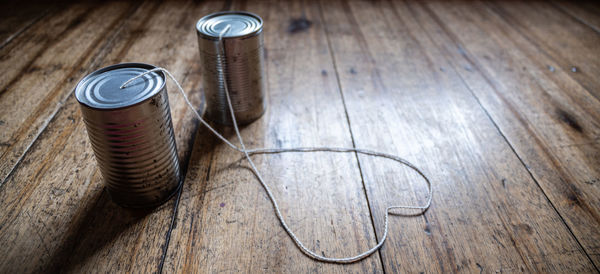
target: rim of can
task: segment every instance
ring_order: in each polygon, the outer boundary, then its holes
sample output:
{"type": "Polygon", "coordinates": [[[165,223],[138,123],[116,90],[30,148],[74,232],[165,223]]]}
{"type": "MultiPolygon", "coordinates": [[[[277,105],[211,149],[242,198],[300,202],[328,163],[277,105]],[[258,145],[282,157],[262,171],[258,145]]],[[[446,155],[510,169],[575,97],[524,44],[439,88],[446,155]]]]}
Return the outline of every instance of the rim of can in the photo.
{"type": "MultiPolygon", "coordinates": [[[[116,103],[112,105],[107,104],[105,105],[93,105],[85,95],[85,92],[90,90],[86,88],[90,81],[107,72],[127,68],[137,68],[145,70],[149,70],[157,68],[157,66],[145,63],[132,62],[130,63],[122,63],[110,65],[99,69],[90,73],[79,81],[75,88],[75,97],[80,104],[96,110],[116,110],[126,108],[140,104],[157,94],[166,87],[166,75],[161,71],[157,71],[147,74],[152,76],[142,77],[145,81],[150,77],[154,78],[157,74],[160,78],[159,82],[149,87],[150,90],[142,96],[124,104],[118,104],[116,103]]],[[[135,75],[131,75],[132,79],[135,75]]]]}
{"type": "Polygon", "coordinates": [[[212,27],[217,26],[220,22],[210,21],[213,19],[220,17],[224,15],[240,15],[240,18],[251,18],[256,21],[239,21],[246,24],[254,24],[249,32],[240,34],[226,35],[223,36],[223,39],[239,38],[243,38],[255,36],[261,33],[263,28],[263,19],[259,16],[257,14],[245,11],[222,11],[209,14],[203,17],[197,21],[196,26],[197,33],[203,38],[210,40],[218,40],[219,36],[219,32],[216,32],[212,27]]]}

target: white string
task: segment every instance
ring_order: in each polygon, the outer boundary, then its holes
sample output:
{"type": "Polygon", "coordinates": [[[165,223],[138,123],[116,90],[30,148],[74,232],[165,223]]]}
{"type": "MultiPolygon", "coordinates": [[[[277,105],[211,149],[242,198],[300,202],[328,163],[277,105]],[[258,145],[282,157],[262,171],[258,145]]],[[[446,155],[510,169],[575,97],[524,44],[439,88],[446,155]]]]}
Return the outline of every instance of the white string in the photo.
{"type": "MultiPolygon", "coordinates": [[[[422,171],[407,161],[397,156],[380,152],[365,149],[355,148],[333,147],[307,147],[285,148],[268,148],[246,149],[245,144],[239,130],[232,105],[227,82],[224,76],[224,88],[227,101],[235,132],[240,144],[240,148],[229,141],[206,122],[190,101],[181,85],[169,71],[163,68],[157,67],[130,79],[121,86],[121,90],[133,81],[147,74],[158,71],[165,72],[176,85],[190,109],[192,109],[197,119],[217,137],[230,147],[235,150],[244,154],[245,158],[249,163],[254,174],[265,190],[269,198],[273,205],[275,213],[282,226],[296,245],[304,254],[313,259],[324,262],[337,263],[351,263],[359,261],[371,255],[379,249],[384,243],[387,237],[388,231],[388,218],[390,214],[409,216],[417,216],[425,213],[431,204],[433,191],[429,180],[422,171]],[[316,151],[337,152],[353,152],[377,157],[381,157],[393,160],[403,164],[414,170],[425,179],[428,189],[428,197],[426,202],[423,206],[405,205],[388,206],[386,209],[384,220],[384,232],[382,237],[378,244],[366,251],[355,256],[343,258],[332,258],[319,255],[307,248],[292,231],[286,223],[276,200],[271,190],[267,185],[261,174],[255,165],[250,156],[258,154],[269,154],[289,152],[318,152],[316,151]],[[390,212],[395,209],[418,209],[418,212],[411,214],[405,214],[390,212]]],[[[220,54],[225,57],[225,52],[222,37],[231,28],[228,24],[219,35],[220,54]]]]}

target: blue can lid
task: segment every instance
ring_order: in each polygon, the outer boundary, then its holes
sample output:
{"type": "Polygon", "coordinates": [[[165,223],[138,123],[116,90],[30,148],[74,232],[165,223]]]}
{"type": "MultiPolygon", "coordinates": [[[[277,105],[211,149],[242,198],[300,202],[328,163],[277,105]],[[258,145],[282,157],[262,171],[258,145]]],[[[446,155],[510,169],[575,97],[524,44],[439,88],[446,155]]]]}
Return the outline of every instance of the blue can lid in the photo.
{"type": "Polygon", "coordinates": [[[218,38],[220,34],[225,28],[229,24],[231,29],[222,37],[229,38],[251,36],[258,33],[262,30],[263,20],[257,15],[249,12],[233,11],[227,11],[225,12],[221,12],[213,13],[203,17],[197,22],[196,27],[198,33],[210,38],[218,38]]]}
{"type": "Polygon", "coordinates": [[[125,107],[134,105],[147,99],[158,93],[165,86],[165,75],[161,72],[153,72],[145,75],[128,84],[127,86],[121,89],[122,84],[130,79],[156,67],[148,64],[138,63],[123,63],[106,67],[93,72],[82,79],[76,87],[75,92],[76,97],[79,102],[92,108],[105,109],[112,109],[125,107]]]}

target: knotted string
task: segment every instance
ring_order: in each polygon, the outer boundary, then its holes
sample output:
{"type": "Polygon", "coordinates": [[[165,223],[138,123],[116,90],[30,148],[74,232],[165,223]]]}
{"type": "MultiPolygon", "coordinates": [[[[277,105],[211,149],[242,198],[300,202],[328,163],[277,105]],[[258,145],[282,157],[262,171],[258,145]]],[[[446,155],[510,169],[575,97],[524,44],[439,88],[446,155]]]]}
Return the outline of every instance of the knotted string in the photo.
{"type": "MultiPolygon", "coordinates": [[[[364,149],[357,148],[331,147],[306,147],[284,148],[267,148],[247,149],[238,127],[228,88],[228,86],[225,76],[223,85],[233,125],[240,147],[235,145],[229,141],[206,122],[190,101],[181,85],[169,71],[163,68],[157,67],[132,78],[125,82],[120,88],[125,88],[128,84],[145,75],[153,72],[160,71],[164,72],[176,85],[183,98],[198,120],[217,137],[234,150],[243,153],[250,166],[252,171],[266,192],[273,206],[276,215],[284,229],[297,246],[304,254],[313,259],[324,262],[345,264],[359,261],[371,255],[382,247],[387,237],[388,231],[388,218],[390,214],[396,215],[413,216],[423,215],[431,205],[433,191],[429,180],[422,171],[404,159],[397,156],[380,152],[364,149]],[[319,255],[309,249],[303,244],[289,227],[283,217],[277,202],[271,190],[266,183],[250,156],[260,154],[269,154],[289,152],[352,152],[372,156],[385,158],[393,160],[405,165],[417,172],[426,181],[428,190],[428,197],[426,202],[423,206],[405,205],[387,206],[384,221],[384,232],[382,238],[375,246],[368,250],[355,256],[343,258],[332,258],[319,255]],[[395,209],[417,209],[420,211],[413,214],[404,214],[391,212],[395,209]]],[[[219,49],[219,53],[226,59],[222,38],[230,29],[230,25],[227,25],[220,34],[218,39],[219,49]]]]}

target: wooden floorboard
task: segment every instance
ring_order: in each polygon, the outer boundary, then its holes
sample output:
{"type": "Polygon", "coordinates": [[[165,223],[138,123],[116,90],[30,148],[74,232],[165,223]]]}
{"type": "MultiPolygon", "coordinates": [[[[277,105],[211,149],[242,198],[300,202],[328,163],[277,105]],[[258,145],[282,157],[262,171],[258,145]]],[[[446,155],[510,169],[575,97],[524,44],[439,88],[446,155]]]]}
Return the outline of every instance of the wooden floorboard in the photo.
{"type": "MultiPolygon", "coordinates": [[[[266,194],[254,177],[245,162],[240,162],[241,155],[223,144],[197,141],[192,159],[200,158],[199,165],[192,162],[178,210],[177,224],[173,230],[163,270],[168,273],[185,272],[201,269],[207,272],[241,272],[252,273],[263,272],[286,273],[326,272],[382,272],[379,256],[374,256],[359,264],[345,265],[325,264],[310,260],[301,253],[278,223],[266,194]],[[213,161],[207,170],[205,163],[211,157],[213,161]]],[[[328,145],[335,146],[352,146],[351,140],[326,38],[323,30],[318,6],[308,2],[296,1],[289,3],[266,2],[262,3],[247,3],[245,9],[263,16],[265,23],[265,42],[267,49],[268,100],[269,108],[262,118],[241,131],[249,147],[287,147],[328,145]],[[300,20],[305,20],[301,29],[293,27],[300,20]]],[[[337,154],[314,153],[308,154],[289,153],[254,157],[258,166],[277,199],[286,221],[308,248],[322,255],[336,257],[352,256],[366,250],[376,244],[369,212],[355,156],[351,153],[337,154]]],[[[236,144],[233,132],[229,129],[228,136],[236,144]]],[[[231,9],[240,9],[240,3],[234,2],[231,9]]]]}
{"type": "Polygon", "coordinates": [[[44,3],[17,1],[5,1],[0,4],[0,49],[1,49],[12,41],[21,34],[27,30],[45,16],[54,12],[63,6],[61,4],[53,5],[49,3],[44,3]]]}
{"type": "MultiPolygon", "coordinates": [[[[598,266],[598,238],[599,214],[598,186],[593,183],[600,171],[598,139],[600,129],[598,122],[600,105],[594,94],[598,89],[590,78],[572,71],[568,63],[581,67],[595,67],[599,59],[591,57],[586,60],[572,60],[564,56],[570,54],[563,50],[553,52],[540,50],[543,40],[530,41],[536,36],[525,36],[523,31],[519,32],[519,23],[508,23],[502,15],[497,12],[499,8],[481,4],[453,4],[428,5],[431,12],[429,17],[436,17],[446,25],[444,32],[438,32],[442,27],[432,25],[427,33],[443,35],[432,35],[453,59],[454,66],[495,122],[526,166],[594,262],[598,266]],[[590,83],[591,88],[587,88],[581,83],[590,83]],[[480,20],[482,24],[471,24],[480,20]]],[[[586,46],[587,39],[597,39],[597,34],[589,33],[590,38],[572,37],[576,31],[555,36],[548,44],[565,44],[567,39],[577,47],[582,56],[598,56],[599,47],[586,46]]],[[[520,14],[520,20],[535,20],[537,16],[520,14]]],[[[558,33],[565,22],[552,24],[558,33]]],[[[511,9],[525,11],[528,7],[515,6],[511,9]]],[[[571,21],[575,30],[583,26],[571,21]]],[[[549,37],[551,33],[549,28],[546,33],[540,36],[549,37]]],[[[550,20],[565,20],[554,16],[550,20]]],[[[529,11],[543,9],[539,7],[529,11]]]]}
{"type": "MultiPolygon", "coordinates": [[[[403,2],[373,4],[361,1],[324,3],[324,10],[336,10],[325,14],[326,25],[328,29],[357,146],[374,148],[405,156],[426,170],[436,183],[433,208],[422,217],[410,219],[391,218],[391,227],[403,232],[390,234],[389,242],[382,250],[384,268],[393,272],[414,272],[432,270],[441,272],[466,270],[471,271],[592,271],[593,266],[545,196],[461,79],[419,23],[418,10],[403,2]],[[464,245],[469,240],[478,244],[464,245]]],[[[366,184],[376,224],[382,223],[384,210],[396,201],[415,202],[424,200],[424,188],[415,174],[395,167],[383,161],[360,157],[366,184]],[[392,180],[399,182],[387,186],[395,191],[384,189],[384,182],[392,180]]],[[[378,224],[378,236],[382,233],[382,226],[378,224]]]]}
{"type": "Polygon", "coordinates": [[[69,80],[73,81],[80,75],[70,76],[79,70],[83,60],[93,60],[93,57],[85,56],[97,47],[93,38],[100,39],[107,35],[106,31],[118,23],[120,18],[115,10],[124,8],[119,5],[108,5],[100,9],[84,18],[92,6],[88,5],[71,5],[55,17],[48,18],[1,50],[2,71],[0,75],[0,112],[3,129],[0,133],[1,142],[0,153],[0,182],[4,183],[6,177],[18,163],[31,144],[48,123],[48,119],[54,115],[69,92],[64,86],[69,80]],[[93,37],[82,35],[89,28],[97,26],[98,32],[91,33],[93,37]],[[97,24],[100,19],[105,19],[107,24],[97,24]],[[64,37],[64,39],[55,39],[55,37],[64,37]]]}
{"type": "MultiPolygon", "coordinates": [[[[503,3],[499,5],[490,5],[490,9],[503,18],[505,22],[514,28],[544,55],[537,58],[531,58],[541,63],[551,60],[556,62],[580,87],[573,88],[554,77],[540,78],[539,81],[552,81],[563,91],[561,95],[573,98],[571,102],[558,95],[547,103],[557,107],[554,118],[564,125],[560,128],[565,135],[555,139],[551,137],[544,143],[549,145],[548,149],[556,161],[552,163],[555,169],[562,170],[565,174],[561,183],[567,181],[568,187],[575,193],[575,197],[567,195],[552,200],[558,207],[573,229],[576,236],[593,259],[596,266],[600,266],[600,235],[593,229],[589,230],[575,224],[588,224],[583,226],[596,227],[600,226],[600,189],[592,185],[600,179],[600,116],[600,82],[595,75],[600,69],[600,37],[597,31],[589,25],[558,10],[548,7],[547,3],[529,3],[518,5],[503,3]],[[570,207],[564,208],[559,201],[570,201],[577,204],[578,209],[571,211],[570,207]],[[564,110],[559,107],[567,105],[575,110],[564,110]],[[532,12],[534,9],[542,12],[532,12]]],[[[547,190],[557,197],[556,190],[547,190]]],[[[540,127],[540,132],[549,131],[540,127]]],[[[547,133],[556,137],[556,133],[547,133]]]]}
{"type": "MultiPolygon", "coordinates": [[[[105,36],[97,39],[97,43],[78,59],[70,75],[28,77],[37,81],[58,78],[52,89],[66,98],[63,102],[57,103],[59,110],[44,118],[49,120],[43,132],[35,141],[23,159],[6,180],[0,192],[2,204],[0,238],[4,244],[0,248],[6,259],[2,260],[0,268],[4,270],[37,271],[59,269],[83,272],[96,271],[102,272],[129,271],[157,272],[163,255],[174,206],[174,199],[152,212],[142,212],[125,210],[113,204],[103,191],[103,187],[72,90],[78,79],[87,73],[102,66],[120,62],[142,61],[168,67],[175,76],[182,80],[187,90],[198,90],[200,86],[199,66],[194,57],[197,48],[195,34],[188,31],[188,26],[197,20],[197,13],[206,13],[201,4],[190,2],[180,2],[168,5],[157,2],[133,3],[115,2],[95,8],[98,16],[90,27],[85,25],[90,15],[81,23],[84,28],[105,26],[112,29],[105,36]],[[112,25],[110,18],[127,15],[112,25]]],[[[196,124],[173,85],[168,84],[172,115],[180,157],[185,164],[190,150],[189,146],[196,124]]],[[[77,58],[75,49],[84,46],[83,42],[74,41],[80,44],[69,45],[64,53],[77,58]]],[[[33,92],[31,100],[35,100],[35,92],[44,93],[45,89],[14,89],[9,92],[33,92]]],[[[195,104],[200,105],[200,95],[197,91],[190,96],[195,104]]],[[[51,60],[65,61],[61,59],[47,58],[51,60]]],[[[65,69],[57,69],[61,73],[65,73],[65,69]]]]}
{"type": "MultiPolygon", "coordinates": [[[[600,272],[600,89],[600,5],[592,1],[350,1],[298,0],[289,2],[267,1],[147,1],[97,1],[46,3],[10,1],[0,2],[0,257],[0,273],[63,272],[276,272],[374,273],[429,272],[600,272]],[[145,62],[168,68],[183,85],[193,103],[202,109],[202,89],[195,23],[202,15],[221,10],[247,10],[259,14],[265,21],[264,35],[269,109],[262,118],[241,130],[248,147],[357,146],[400,155],[424,170],[434,184],[433,207],[424,215],[414,217],[390,216],[388,242],[372,258],[350,265],[320,263],[303,256],[279,224],[267,196],[240,154],[229,149],[197,123],[171,81],[167,85],[179,156],[185,177],[184,188],[165,204],[151,210],[126,210],[114,204],[106,194],[73,91],[79,79],[96,69],[119,62],[145,62]]],[[[347,153],[288,153],[253,157],[278,200],[286,221],[307,247],[321,255],[339,257],[354,255],[375,245],[382,238],[385,207],[392,205],[424,203],[426,196],[425,182],[413,171],[389,161],[347,153]]],[[[236,140],[232,129],[220,128],[232,142],[236,140]]]]}
{"type": "Polygon", "coordinates": [[[575,19],[595,30],[596,32],[600,33],[600,16],[598,16],[600,13],[600,7],[596,1],[579,1],[575,2],[571,1],[559,0],[561,1],[552,1],[555,6],[574,18],[575,19]]]}
{"type": "Polygon", "coordinates": [[[551,8],[554,6],[541,2],[533,2],[529,3],[488,3],[485,8],[502,18],[502,22],[513,30],[517,32],[542,54],[545,58],[531,58],[542,63],[546,59],[552,60],[558,64],[558,70],[570,71],[569,75],[591,94],[596,100],[600,100],[600,80],[596,77],[595,72],[600,71],[600,61],[597,57],[600,52],[600,37],[596,31],[588,25],[566,14],[559,9],[551,8]]]}

